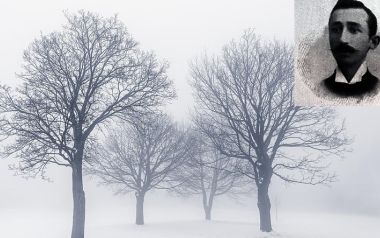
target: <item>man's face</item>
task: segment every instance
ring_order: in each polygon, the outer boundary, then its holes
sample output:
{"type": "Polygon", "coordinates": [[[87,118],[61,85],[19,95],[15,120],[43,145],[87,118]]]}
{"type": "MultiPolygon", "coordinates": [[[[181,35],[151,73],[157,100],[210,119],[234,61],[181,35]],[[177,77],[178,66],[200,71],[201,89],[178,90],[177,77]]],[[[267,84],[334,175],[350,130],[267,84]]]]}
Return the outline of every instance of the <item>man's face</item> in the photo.
{"type": "Polygon", "coordinates": [[[338,9],[332,13],[329,23],[329,36],[330,46],[334,57],[340,66],[360,65],[364,61],[371,46],[368,23],[367,24],[368,16],[364,9],[338,9]]]}

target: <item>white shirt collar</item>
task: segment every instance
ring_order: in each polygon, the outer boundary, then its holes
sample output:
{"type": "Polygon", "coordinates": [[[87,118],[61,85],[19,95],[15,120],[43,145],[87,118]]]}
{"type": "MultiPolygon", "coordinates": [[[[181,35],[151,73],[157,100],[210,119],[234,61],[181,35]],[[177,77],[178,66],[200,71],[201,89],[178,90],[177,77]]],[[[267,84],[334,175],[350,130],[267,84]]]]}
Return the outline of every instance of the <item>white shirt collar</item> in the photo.
{"type": "Polygon", "coordinates": [[[367,65],[366,61],[364,61],[359,68],[349,83],[339,68],[337,66],[335,78],[335,82],[350,84],[354,84],[362,81],[362,77],[367,71],[367,65]]]}

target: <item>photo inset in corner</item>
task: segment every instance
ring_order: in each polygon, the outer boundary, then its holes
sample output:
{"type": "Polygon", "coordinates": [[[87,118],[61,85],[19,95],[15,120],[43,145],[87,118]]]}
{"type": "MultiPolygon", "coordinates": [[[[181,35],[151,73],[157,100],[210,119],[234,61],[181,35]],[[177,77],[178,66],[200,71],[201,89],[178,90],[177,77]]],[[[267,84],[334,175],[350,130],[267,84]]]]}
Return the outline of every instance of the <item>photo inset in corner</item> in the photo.
{"type": "Polygon", "coordinates": [[[380,47],[378,47],[380,40],[377,23],[380,16],[380,2],[376,0],[359,1],[351,0],[333,0],[311,1],[295,0],[296,57],[295,92],[295,105],[308,106],[368,105],[380,105],[380,47]]]}

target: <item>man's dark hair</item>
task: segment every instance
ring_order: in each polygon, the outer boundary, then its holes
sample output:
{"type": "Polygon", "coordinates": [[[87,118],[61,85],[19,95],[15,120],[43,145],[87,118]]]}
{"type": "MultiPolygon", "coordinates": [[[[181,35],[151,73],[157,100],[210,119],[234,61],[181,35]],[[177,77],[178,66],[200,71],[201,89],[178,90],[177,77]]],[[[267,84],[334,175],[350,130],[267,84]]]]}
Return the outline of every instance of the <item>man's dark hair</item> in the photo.
{"type": "Polygon", "coordinates": [[[333,12],[339,9],[362,9],[367,13],[368,17],[367,24],[368,24],[369,32],[369,36],[371,37],[377,34],[377,19],[376,17],[371,10],[366,7],[362,2],[354,0],[338,0],[338,1],[332,10],[330,14],[329,22],[331,19],[331,15],[332,17],[333,12]]]}

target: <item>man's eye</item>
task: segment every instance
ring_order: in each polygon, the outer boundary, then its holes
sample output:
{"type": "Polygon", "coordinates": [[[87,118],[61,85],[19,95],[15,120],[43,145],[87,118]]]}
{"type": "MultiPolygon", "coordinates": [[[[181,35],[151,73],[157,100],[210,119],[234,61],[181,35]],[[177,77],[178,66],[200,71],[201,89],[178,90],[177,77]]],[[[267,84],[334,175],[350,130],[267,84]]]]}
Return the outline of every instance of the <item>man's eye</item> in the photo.
{"type": "Polygon", "coordinates": [[[349,31],[354,34],[360,33],[362,31],[358,28],[349,28],[349,31]]]}
{"type": "Polygon", "coordinates": [[[330,30],[332,33],[337,33],[341,32],[341,29],[338,27],[331,27],[330,30]]]}

